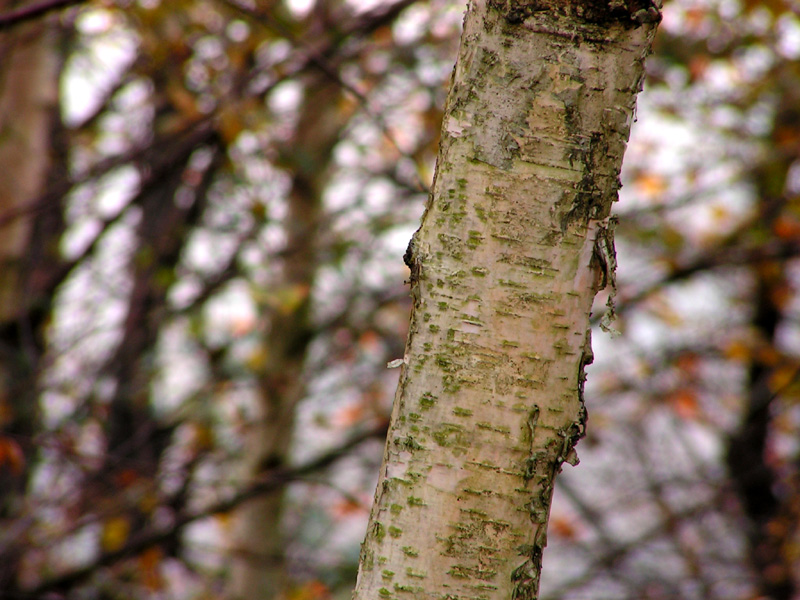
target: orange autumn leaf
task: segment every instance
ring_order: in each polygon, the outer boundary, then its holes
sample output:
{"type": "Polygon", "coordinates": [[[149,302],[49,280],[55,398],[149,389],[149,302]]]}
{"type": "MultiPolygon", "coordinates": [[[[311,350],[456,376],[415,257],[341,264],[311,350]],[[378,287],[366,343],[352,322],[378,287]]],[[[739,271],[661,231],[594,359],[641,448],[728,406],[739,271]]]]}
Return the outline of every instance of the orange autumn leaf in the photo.
{"type": "Polygon", "coordinates": [[[698,367],[700,366],[699,356],[693,352],[684,352],[677,357],[675,363],[677,368],[684,373],[696,375],[698,367]]]}
{"type": "Polygon", "coordinates": [[[230,530],[233,524],[233,516],[231,512],[220,512],[214,514],[213,518],[216,524],[221,530],[226,531],[230,530]]]}
{"type": "Polygon", "coordinates": [[[198,107],[196,98],[193,94],[186,90],[184,86],[176,84],[170,84],[167,88],[167,96],[176,110],[190,120],[196,120],[203,116],[198,107]]]}
{"type": "Polygon", "coordinates": [[[707,10],[701,7],[694,7],[686,10],[685,15],[686,25],[688,30],[695,30],[700,28],[703,24],[707,16],[707,10]]]}
{"type": "Polygon", "coordinates": [[[733,361],[742,362],[750,360],[752,356],[752,349],[748,344],[741,340],[732,340],[723,347],[723,353],[726,358],[733,361]]]}
{"type": "Polygon", "coordinates": [[[132,469],[124,469],[116,473],[114,477],[116,485],[121,488],[125,488],[129,487],[138,481],[140,476],[136,470],[132,469]]]}
{"type": "Polygon", "coordinates": [[[798,378],[799,373],[797,365],[785,365],[777,368],[770,374],[768,381],[769,390],[773,393],[777,394],[783,391],[798,378]]]}
{"type": "Polygon", "coordinates": [[[366,510],[363,504],[352,498],[346,498],[332,506],[332,513],[337,517],[347,517],[356,514],[363,514],[366,510]]]}
{"type": "Polygon", "coordinates": [[[238,105],[233,105],[227,104],[219,111],[218,120],[218,130],[223,139],[230,144],[234,143],[239,135],[246,127],[243,116],[238,105]]]}
{"type": "Polygon", "coordinates": [[[797,426],[793,417],[790,413],[780,413],[773,419],[773,425],[776,432],[787,435],[794,435],[797,429],[797,426]]]}
{"type": "Polygon", "coordinates": [[[230,326],[231,335],[236,338],[241,338],[251,333],[255,329],[257,322],[253,316],[247,315],[249,316],[241,316],[236,318],[231,321],[230,326]]]}
{"type": "Polygon", "coordinates": [[[363,352],[370,353],[379,353],[382,347],[381,337],[373,330],[364,331],[359,337],[358,342],[359,346],[363,352]]]}
{"type": "Polygon", "coordinates": [[[25,459],[23,450],[15,440],[7,437],[0,437],[0,469],[6,464],[14,475],[19,475],[23,472],[25,464],[25,459]]]}
{"type": "Polygon", "coordinates": [[[348,405],[339,410],[335,415],[333,419],[336,425],[344,427],[357,423],[363,419],[365,414],[365,406],[360,403],[348,405]]]}
{"type": "Polygon", "coordinates": [[[681,418],[687,420],[694,420],[698,418],[700,411],[698,397],[694,391],[686,388],[682,388],[670,395],[668,402],[675,413],[681,418]]]}
{"type": "Polygon", "coordinates": [[[800,222],[793,218],[787,215],[780,215],[773,224],[773,232],[778,238],[785,239],[794,239],[800,236],[800,222]]]}
{"type": "Polygon", "coordinates": [[[777,364],[781,359],[781,354],[773,345],[765,345],[758,348],[758,351],[756,355],[756,360],[764,365],[773,366],[777,364]]]}
{"type": "Polygon", "coordinates": [[[393,32],[391,27],[387,26],[383,26],[376,29],[373,34],[375,41],[382,45],[387,46],[391,45],[393,41],[393,32]]]}
{"type": "Polygon", "coordinates": [[[143,583],[148,590],[153,592],[158,591],[164,588],[164,581],[159,568],[163,557],[163,553],[159,547],[153,547],[143,552],[139,557],[139,565],[143,583]]]}
{"type": "Polygon", "coordinates": [[[792,124],[789,126],[782,126],[777,128],[775,132],[775,137],[778,146],[792,151],[800,142],[800,131],[792,124]]]}
{"type": "Polygon", "coordinates": [[[663,193],[667,188],[667,182],[665,177],[659,174],[647,172],[643,172],[633,181],[641,194],[651,197],[655,197],[663,193]]]}
{"type": "Polygon", "coordinates": [[[692,56],[689,60],[688,65],[691,80],[694,81],[702,77],[707,70],[710,64],[709,57],[701,54],[692,56]]]}
{"type": "Polygon", "coordinates": [[[572,520],[564,516],[558,516],[552,518],[550,522],[550,530],[556,535],[568,540],[573,540],[577,537],[578,531],[572,520]]]}
{"type": "Polygon", "coordinates": [[[331,597],[330,590],[325,584],[318,580],[312,580],[292,590],[288,595],[289,600],[321,600],[329,598],[331,597]]]}
{"type": "Polygon", "coordinates": [[[791,286],[785,283],[773,286],[770,292],[770,298],[775,306],[781,309],[785,309],[795,297],[794,292],[791,286]]]}

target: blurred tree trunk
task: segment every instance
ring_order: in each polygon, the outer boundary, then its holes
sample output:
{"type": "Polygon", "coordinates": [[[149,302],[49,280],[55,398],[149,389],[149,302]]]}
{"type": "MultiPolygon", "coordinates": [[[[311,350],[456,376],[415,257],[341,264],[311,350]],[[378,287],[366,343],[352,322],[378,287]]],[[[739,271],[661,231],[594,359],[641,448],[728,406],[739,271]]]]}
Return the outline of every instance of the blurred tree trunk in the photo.
{"type": "MultiPolygon", "coordinates": [[[[800,522],[800,470],[796,461],[783,459],[776,450],[774,438],[778,433],[780,418],[789,410],[787,388],[798,376],[796,365],[782,357],[778,330],[792,321],[790,300],[792,296],[789,267],[785,259],[759,261],[754,267],[755,291],[752,325],[759,347],[749,367],[743,416],[738,427],[728,439],[727,464],[732,483],[748,523],[746,527],[750,561],[759,595],[774,600],[790,600],[797,597],[800,576],[794,566],[797,554],[796,538],[800,522]]],[[[756,240],[783,239],[786,222],[794,222],[799,208],[797,195],[791,193],[790,172],[800,159],[800,92],[797,86],[793,64],[789,63],[775,73],[775,94],[779,99],[772,129],[765,139],[765,153],[750,174],[758,201],[759,218],[747,234],[756,240]]]]}
{"type": "MultiPolygon", "coordinates": [[[[327,184],[332,152],[352,111],[343,109],[342,85],[328,74],[318,71],[305,79],[305,97],[300,108],[295,135],[281,147],[280,162],[292,176],[286,228],[286,256],[281,267],[281,275],[273,294],[276,301],[268,320],[264,349],[265,362],[259,374],[259,412],[250,426],[245,453],[246,477],[255,480],[269,470],[286,464],[293,435],[296,407],[307,391],[303,371],[307,348],[314,335],[310,314],[310,293],[316,272],[318,243],[323,221],[322,195],[327,184]]],[[[228,597],[236,600],[285,597],[290,582],[285,555],[287,541],[281,531],[285,493],[274,493],[249,501],[236,511],[232,538],[231,571],[228,597]]],[[[319,2],[309,25],[310,31],[323,34],[326,23],[326,2],[319,2]]]]}
{"type": "MultiPolygon", "coordinates": [[[[0,446],[0,532],[7,520],[19,517],[35,451],[32,441],[38,425],[37,377],[43,345],[42,327],[49,315],[58,261],[58,241],[63,230],[63,221],[58,200],[46,205],[43,201],[49,184],[64,176],[65,153],[62,144],[58,98],[58,83],[62,65],[59,43],[62,33],[45,19],[0,35],[0,199],[0,446]]],[[[0,590],[13,590],[24,539],[3,539],[0,545],[0,590]]]]}
{"type": "MultiPolygon", "coordinates": [[[[155,141],[151,150],[140,164],[141,185],[133,204],[141,207],[141,218],[136,231],[136,249],[131,269],[132,289],[129,298],[120,342],[103,367],[102,373],[114,383],[104,423],[106,430],[106,450],[103,467],[94,476],[97,486],[86,486],[84,492],[88,503],[97,503],[98,498],[110,498],[114,508],[107,515],[105,526],[113,527],[123,518],[131,532],[137,531],[150,516],[151,505],[145,500],[158,494],[158,471],[162,455],[169,443],[173,425],[162,423],[157,416],[152,395],[152,384],[155,347],[166,323],[169,306],[168,295],[176,269],[190,233],[200,220],[208,202],[208,193],[225,153],[219,137],[211,127],[203,127],[183,135],[169,135],[155,141]],[[201,150],[209,154],[209,162],[194,185],[189,185],[187,173],[196,168],[191,166],[193,155],[201,150]],[[120,501],[120,489],[126,489],[129,502],[120,501]],[[179,191],[184,192],[182,202],[175,201],[179,191]]],[[[167,554],[174,555],[178,552],[178,537],[168,543],[167,554]]]]}
{"type": "Polygon", "coordinates": [[[592,361],[588,324],[596,290],[613,283],[613,227],[607,218],[619,187],[618,175],[643,74],[643,62],[651,46],[659,11],[625,9],[625,3],[515,2],[476,0],[470,3],[446,109],[434,187],[420,226],[407,251],[414,304],[410,330],[374,507],[361,557],[355,599],[403,597],[405,591],[417,598],[536,598],[554,479],[563,462],[575,463],[574,445],[584,433],[585,413],[582,398],[585,365],[592,361]]]}

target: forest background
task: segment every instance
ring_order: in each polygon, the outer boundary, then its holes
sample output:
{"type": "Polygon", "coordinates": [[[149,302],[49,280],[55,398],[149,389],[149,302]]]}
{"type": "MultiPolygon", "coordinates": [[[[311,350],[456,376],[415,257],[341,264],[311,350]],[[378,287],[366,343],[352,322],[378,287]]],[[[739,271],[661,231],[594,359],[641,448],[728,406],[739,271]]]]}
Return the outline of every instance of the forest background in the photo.
{"type": "MultiPolygon", "coordinates": [[[[3,2],[0,12],[0,598],[216,598],[271,597],[305,600],[350,596],[398,371],[385,366],[402,355],[410,306],[403,253],[420,217],[432,173],[442,112],[465,4],[440,0],[395,2],[190,0],[3,2]]],[[[796,598],[800,596],[800,326],[800,270],[800,26],[796,1],[674,0],[666,4],[624,166],[618,232],[617,336],[596,332],[586,395],[590,418],[587,438],[578,447],[582,465],[566,469],[558,481],[544,562],[542,598],[796,598]]]]}

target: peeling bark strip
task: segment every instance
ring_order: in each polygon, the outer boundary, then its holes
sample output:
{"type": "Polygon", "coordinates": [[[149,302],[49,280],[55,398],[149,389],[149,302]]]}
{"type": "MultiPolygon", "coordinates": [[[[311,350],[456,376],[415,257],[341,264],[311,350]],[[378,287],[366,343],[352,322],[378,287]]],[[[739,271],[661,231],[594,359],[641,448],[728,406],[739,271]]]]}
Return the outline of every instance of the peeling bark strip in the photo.
{"type": "Polygon", "coordinates": [[[406,251],[414,302],[411,326],[378,488],[365,543],[354,598],[536,599],[554,479],[563,462],[577,463],[574,446],[584,433],[585,415],[582,398],[585,365],[592,360],[587,318],[597,289],[613,282],[613,224],[607,219],[619,187],[618,174],[658,15],[650,2],[594,2],[473,0],[470,4],[445,115],[436,175],[422,223],[406,251]]]}

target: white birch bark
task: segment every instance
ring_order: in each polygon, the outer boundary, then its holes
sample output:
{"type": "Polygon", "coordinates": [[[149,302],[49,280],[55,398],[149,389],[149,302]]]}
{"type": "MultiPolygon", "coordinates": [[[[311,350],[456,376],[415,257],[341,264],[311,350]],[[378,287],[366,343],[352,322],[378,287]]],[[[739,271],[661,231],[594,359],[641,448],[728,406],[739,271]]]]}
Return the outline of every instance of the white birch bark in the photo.
{"type": "Polygon", "coordinates": [[[554,479],[563,462],[576,462],[573,446],[584,433],[585,417],[582,394],[585,365],[590,362],[589,317],[594,294],[613,277],[613,248],[608,217],[619,187],[619,171],[659,11],[645,2],[595,2],[471,0],[445,114],[434,186],[423,219],[407,253],[415,305],[378,488],[362,553],[354,599],[433,598],[441,599],[536,598],[554,479]]]}

